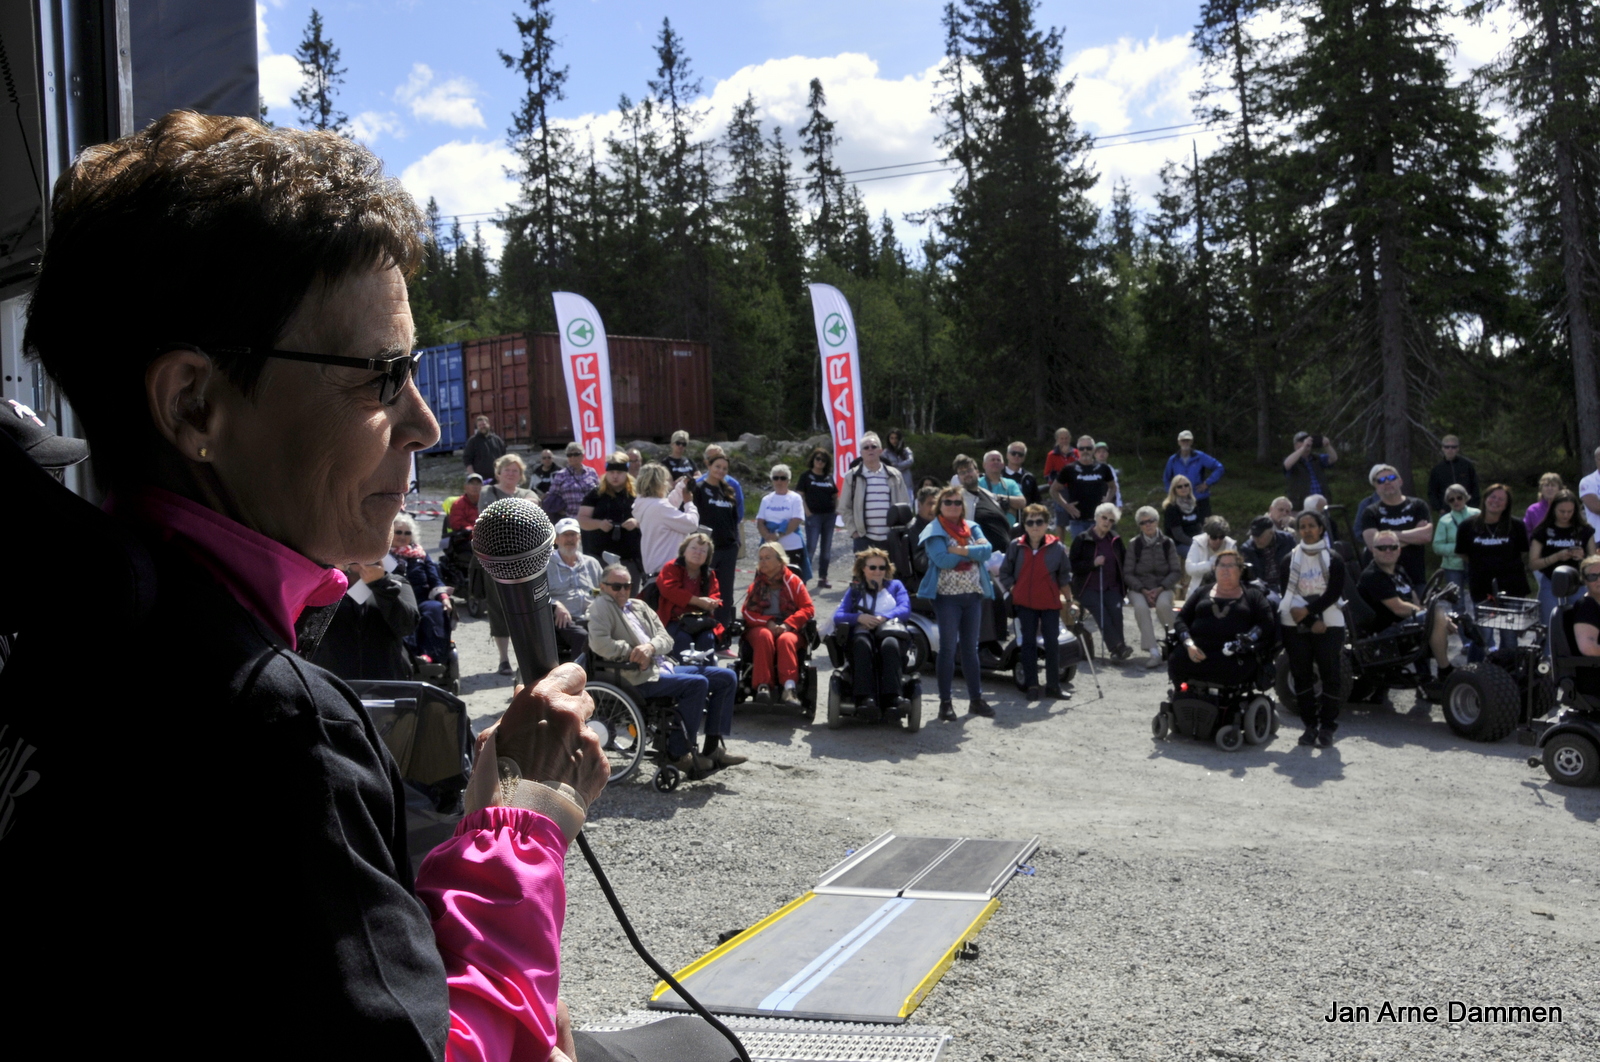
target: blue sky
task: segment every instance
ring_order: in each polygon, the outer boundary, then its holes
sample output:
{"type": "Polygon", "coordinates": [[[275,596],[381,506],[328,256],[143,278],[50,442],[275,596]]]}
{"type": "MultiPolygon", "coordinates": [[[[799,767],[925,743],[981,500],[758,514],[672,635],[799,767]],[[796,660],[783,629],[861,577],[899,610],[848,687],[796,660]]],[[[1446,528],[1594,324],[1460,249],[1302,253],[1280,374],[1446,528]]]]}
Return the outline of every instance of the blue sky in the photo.
{"type": "MultiPolygon", "coordinates": [[[[641,98],[656,67],[653,47],[663,17],[670,17],[703,84],[707,134],[721,130],[734,103],[753,92],[762,117],[794,139],[810,77],[822,77],[842,141],[839,158],[846,169],[892,166],[936,158],[937,120],[929,112],[933,77],[943,49],[937,0],[697,0],[567,0],[553,4],[559,61],[569,66],[568,96],[556,113],[582,136],[599,140],[614,121],[618,95],[641,98]]],[[[502,169],[512,161],[503,139],[522,84],[495,56],[517,45],[512,15],[526,6],[509,0],[325,0],[316,4],[349,72],[338,103],[355,121],[358,138],[379,153],[419,199],[435,196],[446,213],[487,218],[515,194],[502,169]]],[[[1093,156],[1102,178],[1094,196],[1104,203],[1114,180],[1125,176],[1147,203],[1164,159],[1188,154],[1193,139],[1204,155],[1211,142],[1203,131],[1183,130],[1151,143],[1119,146],[1129,132],[1192,121],[1190,94],[1201,80],[1187,37],[1198,14],[1198,0],[1129,0],[1110,4],[1044,0],[1039,21],[1062,28],[1068,71],[1078,80],[1073,96],[1075,117],[1104,144],[1093,156]]],[[[275,122],[294,122],[288,100],[299,80],[291,57],[313,5],[301,0],[265,0],[257,5],[263,93],[275,122]]],[[[885,210],[900,224],[901,214],[935,205],[947,197],[951,178],[942,172],[900,177],[889,171],[860,186],[874,215],[885,210]]],[[[1463,26],[1462,66],[1482,62],[1499,46],[1492,33],[1463,26]]]]}

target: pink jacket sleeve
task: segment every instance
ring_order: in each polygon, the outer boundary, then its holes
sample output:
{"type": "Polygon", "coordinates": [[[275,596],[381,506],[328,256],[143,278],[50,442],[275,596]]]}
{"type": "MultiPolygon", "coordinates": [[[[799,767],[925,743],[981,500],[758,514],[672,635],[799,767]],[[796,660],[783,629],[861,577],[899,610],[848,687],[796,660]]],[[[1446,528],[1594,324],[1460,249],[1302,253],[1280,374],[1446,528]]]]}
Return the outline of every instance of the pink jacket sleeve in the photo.
{"type": "Polygon", "coordinates": [[[446,968],[450,1005],[450,1025],[446,1057],[453,1062],[546,1062],[556,1039],[555,1014],[559,981],[559,940],[565,913],[564,858],[567,845],[561,829],[548,817],[526,809],[492,806],[465,816],[451,839],[426,856],[418,876],[417,893],[429,909],[437,944],[446,968]]]}

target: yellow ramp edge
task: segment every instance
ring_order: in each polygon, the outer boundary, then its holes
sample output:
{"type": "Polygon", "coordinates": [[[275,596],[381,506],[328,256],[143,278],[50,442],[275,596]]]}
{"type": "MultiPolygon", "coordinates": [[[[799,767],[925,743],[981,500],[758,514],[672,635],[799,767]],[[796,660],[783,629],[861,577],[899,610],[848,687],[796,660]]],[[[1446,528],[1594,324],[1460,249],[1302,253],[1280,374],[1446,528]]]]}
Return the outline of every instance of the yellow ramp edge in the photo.
{"type": "Polygon", "coordinates": [[[963,944],[978,932],[1000,906],[999,899],[991,899],[943,955],[938,962],[906,999],[898,1014],[902,1018],[908,1017],[921,1003],[951,966],[963,944]]]}
{"type": "MultiPolygon", "coordinates": [[[[679,983],[723,956],[814,898],[816,894],[809,891],[722,944],[680,970],[674,971],[673,976],[679,983]]],[[[650,998],[654,1002],[671,989],[664,980],[658,982],[650,998]]]]}

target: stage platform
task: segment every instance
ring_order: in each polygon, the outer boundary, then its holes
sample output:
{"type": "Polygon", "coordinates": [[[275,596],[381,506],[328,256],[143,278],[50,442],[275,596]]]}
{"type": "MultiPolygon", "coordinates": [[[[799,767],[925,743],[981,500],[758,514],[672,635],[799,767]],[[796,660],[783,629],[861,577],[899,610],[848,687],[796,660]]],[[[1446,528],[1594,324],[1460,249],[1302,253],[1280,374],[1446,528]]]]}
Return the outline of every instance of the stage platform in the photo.
{"type": "MultiPolygon", "coordinates": [[[[708,1009],[719,1014],[790,1017],[821,1021],[903,1023],[931,991],[962,949],[999,907],[997,895],[1037,846],[1037,837],[1025,841],[909,837],[886,833],[829,870],[813,889],[676,973],[675,977],[708,1009]]],[[[688,1010],[674,991],[659,982],[649,1004],[652,1009],[688,1010]]]]}

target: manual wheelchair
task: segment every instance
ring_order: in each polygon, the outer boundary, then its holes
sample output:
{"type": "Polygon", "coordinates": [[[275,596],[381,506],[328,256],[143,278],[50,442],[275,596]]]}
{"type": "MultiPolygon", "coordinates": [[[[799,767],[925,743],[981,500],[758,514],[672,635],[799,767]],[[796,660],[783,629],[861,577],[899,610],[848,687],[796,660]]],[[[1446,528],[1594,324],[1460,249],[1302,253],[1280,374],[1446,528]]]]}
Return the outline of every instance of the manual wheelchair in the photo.
{"type": "MultiPolygon", "coordinates": [[[[1279,727],[1275,704],[1270,695],[1275,675],[1273,664],[1274,642],[1270,632],[1256,641],[1231,641],[1222,651],[1225,656],[1243,656],[1249,665],[1237,680],[1222,682],[1199,678],[1181,680],[1169,693],[1151,722],[1153,738],[1160,740],[1175,732],[1201,740],[1212,740],[1222,751],[1236,751],[1246,744],[1263,745],[1275,735],[1279,727]]],[[[1164,660],[1184,649],[1170,631],[1162,645],[1164,660]]]]}

